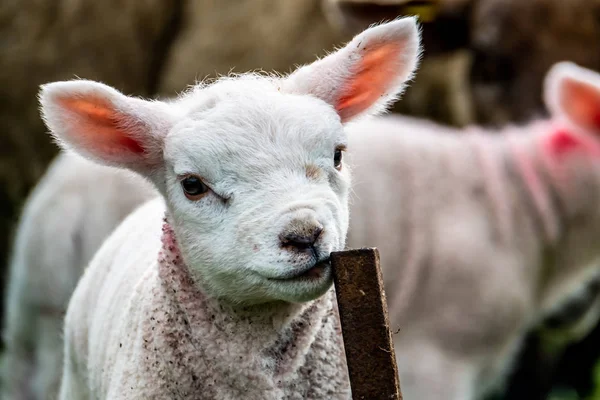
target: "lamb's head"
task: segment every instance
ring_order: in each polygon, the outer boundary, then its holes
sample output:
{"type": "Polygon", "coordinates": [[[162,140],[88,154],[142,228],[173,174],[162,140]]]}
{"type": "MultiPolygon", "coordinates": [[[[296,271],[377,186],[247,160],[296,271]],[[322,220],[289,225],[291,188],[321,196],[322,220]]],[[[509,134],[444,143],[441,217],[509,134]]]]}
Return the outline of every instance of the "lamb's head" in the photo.
{"type": "Polygon", "coordinates": [[[547,305],[556,304],[563,293],[572,293],[574,287],[596,274],[597,266],[600,261],[597,240],[600,230],[600,74],[570,62],[561,62],[554,65],[547,74],[545,81],[544,99],[552,117],[551,121],[540,135],[536,152],[549,187],[552,193],[547,202],[549,211],[550,221],[554,220],[557,234],[553,235],[556,252],[544,277],[547,291],[543,296],[547,305]]]}
{"type": "Polygon", "coordinates": [[[331,270],[327,262],[330,252],[343,249],[348,226],[349,172],[342,159],[347,140],[342,125],[358,117],[381,111],[399,95],[416,68],[419,55],[419,35],[415,19],[405,18],[371,28],[358,35],[343,48],[284,77],[249,75],[221,79],[209,86],[198,85],[173,102],[147,101],[126,96],[103,84],[82,80],[47,84],[41,90],[42,113],[48,127],[61,144],[101,163],[131,169],[152,180],[166,200],[170,220],[184,259],[192,272],[211,295],[246,304],[275,301],[300,302],[318,297],[331,287],[331,270]]]}

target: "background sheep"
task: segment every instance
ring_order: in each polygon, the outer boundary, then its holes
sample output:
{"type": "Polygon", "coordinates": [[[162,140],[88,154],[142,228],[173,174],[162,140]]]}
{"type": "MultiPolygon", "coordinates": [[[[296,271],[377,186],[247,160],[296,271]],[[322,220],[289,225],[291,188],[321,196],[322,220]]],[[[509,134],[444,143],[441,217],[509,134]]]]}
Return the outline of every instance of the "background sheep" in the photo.
{"type": "MultiPolygon", "coordinates": [[[[600,4],[597,0],[577,0],[566,2],[558,0],[538,0],[524,1],[502,0],[476,0],[472,9],[470,46],[472,55],[472,64],[468,80],[472,97],[475,119],[483,123],[500,126],[508,122],[527,121],[532,117],[544,115],[548,112],[540,97],[544,73],[557,61],[569,60],[596,71],[600,71],[600,56],[597,50],[600,36],[600,20],[597,16],[600,4]]],[[[598,285],[594,284],[586,294],[545,322],[527,339],[527,345],[519,362],[521,366],[512,380],[506,398],[546,399],[552,386],[565,385],[575,388],[582,397],[588,394],[594,385],[591,369],[600,355],[598,344],[600,333],[598,327],[580,343],[566,348],[570,338],[574,342],[582,338],[571,330],[572,323],[600,297],[598,285]]]]}
{"type": "Polygon", "coordinates": [[[185,397],[193,394],[211,398],[349,398],[349,388],[331,281],[329,253],[344,248],[348,219],[349,173],[341,161],[346,139],[342,124],[362,115],[382,111],[400,92],[416,67],[420,44],[414,19],[403,19],[369,29],[336,52],[281,79],[252,75],[220,80],[208,87],[199,86],[174,102],[152,102],[128,97],[105,85],[88,81],[60,82],[44,86],[40,97],[45,122],[62,144],[106,164],[129,168],[151,179],[163,196],[130,215],[102,246],[81,279],[71,299],[66,318],[65,365],[60,398],[107,398],[111,399],[185,397]],[[162,244],[160,229],[164,217],[162,244]]]}
{"type": "MultiPolygon", "coordinates": [[[[600,57],[597,50],[600,36],[600,20],[597,16],[600,4],[597,0],[564,1],[560,0],[452,0],[421,2],[402,0],[376,1],[362,0],[326,0],[341,25],[350,30],[377,19],[405,12],[410,9],[423,10],[427,19],[423,31],[425,54],[431,62],[423,64],[418,77],[428,76],[427,91],[420,90],[420,79],[406,92],[406,101],[398,103],[397,109],[405,113],[427,117],[443,122],[456,121],[458,126],[475,123],[500,127],[508,123],[523,122],[548,114],[541,95],[543,77],[553,63],[568,60],[600,72],[600,57]],[[453,106],[438,108],[437,98],[452,99],[453,106]],[[454,115],[453,119],[445,119],[449,115],[454,115]],[[428,100],[422,101],[425,93],[428,100]]],[[[508,392],[501,398],[539,400],[546,399],[553,386],[564,385],[575,388],[581,397],[587,395],[595,384],[591,371],[600,354],[600,326],[590,334],[582,336],[578,321],[584,321],[584,326],[592,328],[586,316],[600,298],[599,280],[585,289],[584,293],[558,309],[530,333],[518,362],[520,366],[510,380],[508,392]]]]}
{"type": "Polygon", "coordinates": [[[8,295],[3,335],[6,345],[2,369],[2,398],[7,400],[34,399],[56,399],[62,368],[62,356],[63,340],[62,333],[63,319],[70,296],[84,268],[103,241],[124,217],[144,201],[156,195],[155,191],[149,184],[126,171],[100,166],[74,154],[64,153],[57,157],[31,195],[25,207],[17,235],[12,257],[8,295]]]}
{"type": "Polygon", "coordinates": [[[470,134],[463,134],[429,123],[398,117],[387,117],[349,127],[349,146],[355,178],[348,245],[352,247],[377,245],[380,249],[391,323],[401,329],[394,339],[404,396],[408,399],[432,399],[464,400],[479,398],[505,377],[518,348],[529,328],[566,300],[598,273],[599,252],[595,242],[600,230],[600,121],[600,76],[569,63],[561,63],[552,69],[547,79],[546,102],[552,111],[553,119],[504,130],[494,135],[474,129],[470,134]]]}

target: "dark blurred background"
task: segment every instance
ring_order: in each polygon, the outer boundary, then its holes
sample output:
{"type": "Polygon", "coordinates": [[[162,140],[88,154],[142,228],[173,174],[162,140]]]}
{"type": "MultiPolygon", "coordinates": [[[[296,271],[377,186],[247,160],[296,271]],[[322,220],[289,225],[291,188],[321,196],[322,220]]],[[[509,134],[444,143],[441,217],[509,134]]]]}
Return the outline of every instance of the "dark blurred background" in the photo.
{"type": "MultiPolygon", "coordinates": [[[[171,97],[198,79],[259,68],[268,71],[288,72],[292,66],[314,60],[372,23],[405,15],[418,15],[422,23],[425,50],[423,62],[416,79],[394,111],[458,126],[473,124],[496,126],[527,121],[545,114],[541,93],[544,74],[556,61],[569,60],[600,72],[600,0],[442,0],[435,1],[377,0],[133,0],[0,0],[0,225],[0,274],[4,288],[6,265],[13,233],[23,202],[58,150],[48,137],[39,116],[36,96],[41,83],[78,77],[102,81],[126,93],[148,97],[171,97]]],[[[600,354],[600,329],[582,336],[571,335],[572,328],[589,307],[600,299],[600,285],[594,281],[582,297],[566,306],[530,333],[506,392],[497,399],[600,399],[595,395],[594,366],[600,354]]]]}

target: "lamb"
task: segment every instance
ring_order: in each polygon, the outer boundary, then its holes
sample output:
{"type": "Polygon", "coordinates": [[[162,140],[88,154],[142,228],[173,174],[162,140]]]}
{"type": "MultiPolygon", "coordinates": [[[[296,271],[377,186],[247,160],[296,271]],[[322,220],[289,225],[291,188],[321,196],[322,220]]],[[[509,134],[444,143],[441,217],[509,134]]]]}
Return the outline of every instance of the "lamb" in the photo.
{"type": "Polygon", "coordinates": [[[348,128],[350,165],[353,169],[353,188],[357,194],[352,199],[348,246],[377,246],[380,252],[391,323],[401,331],[395,336],[395,347],[403,393],[406,399],[469,400],[479,398],[501,383],[527,330],[578,292],[590,280],[597,276],[600,256],[596,242],[600,229],[600,75],[570,62],[556,63],[546,76],[544,97],[552,117],[520,127],[510,127],[493,134],[480,128],[471,128],[465,132],[410,118],[384,117],[348,128]]]}
{"type": "Polygon", "coordinates": [[[65,320],[65,360],[59,399],[162,399],[166,398],[255,399],[351,398],[328,258],[331,251],[343,250],[348,226],[348,198],[350,174],[342,159],[346,144],[345,123],[382,111],[400,94],[416,68],[420,52],[419,35],[415,18],[404,18],[367,29],[341,49],[282,78],[252,74],[222,78],[210,85],[197,85],[175,101],[150,101],[129,97],[101,83],[82,80],[43,85],[39,98],[45,123],[61,145],[103,164],[130,169],[152,181],[161,195],[130,214],[103,244],[85,271],[70,300],[65,320]]]}
{"type": "Polygon", "coordinates": [[[5,343],[4,361],[1,376],[2,398],[7,400],[32,399],[55,399],[58,393],[62,368],[62,324],[68,301],[83,270],[103,241],[130,212],[145,201],[157,195],[153,187],[147,182],[127,171],[101,166],[72,153],[64,152],[55,159],[26,202],[17,232],[10,267],[3,335],[5,343]]]}

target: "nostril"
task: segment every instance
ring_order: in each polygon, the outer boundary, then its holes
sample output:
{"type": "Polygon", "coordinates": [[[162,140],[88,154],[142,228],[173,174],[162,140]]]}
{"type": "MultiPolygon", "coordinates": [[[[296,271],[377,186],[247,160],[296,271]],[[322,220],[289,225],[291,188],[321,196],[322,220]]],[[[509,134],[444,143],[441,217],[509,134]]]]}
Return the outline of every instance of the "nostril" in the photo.
{"type": "Polygon", "coordinates": [[[318,239],[323,231],[323,227],[316,226],[309,232],[300,233],[296,232],[292,232],[280,235],[280,239],[282,246],[293,247],[300,250],[310,249],[318,239]]]}

